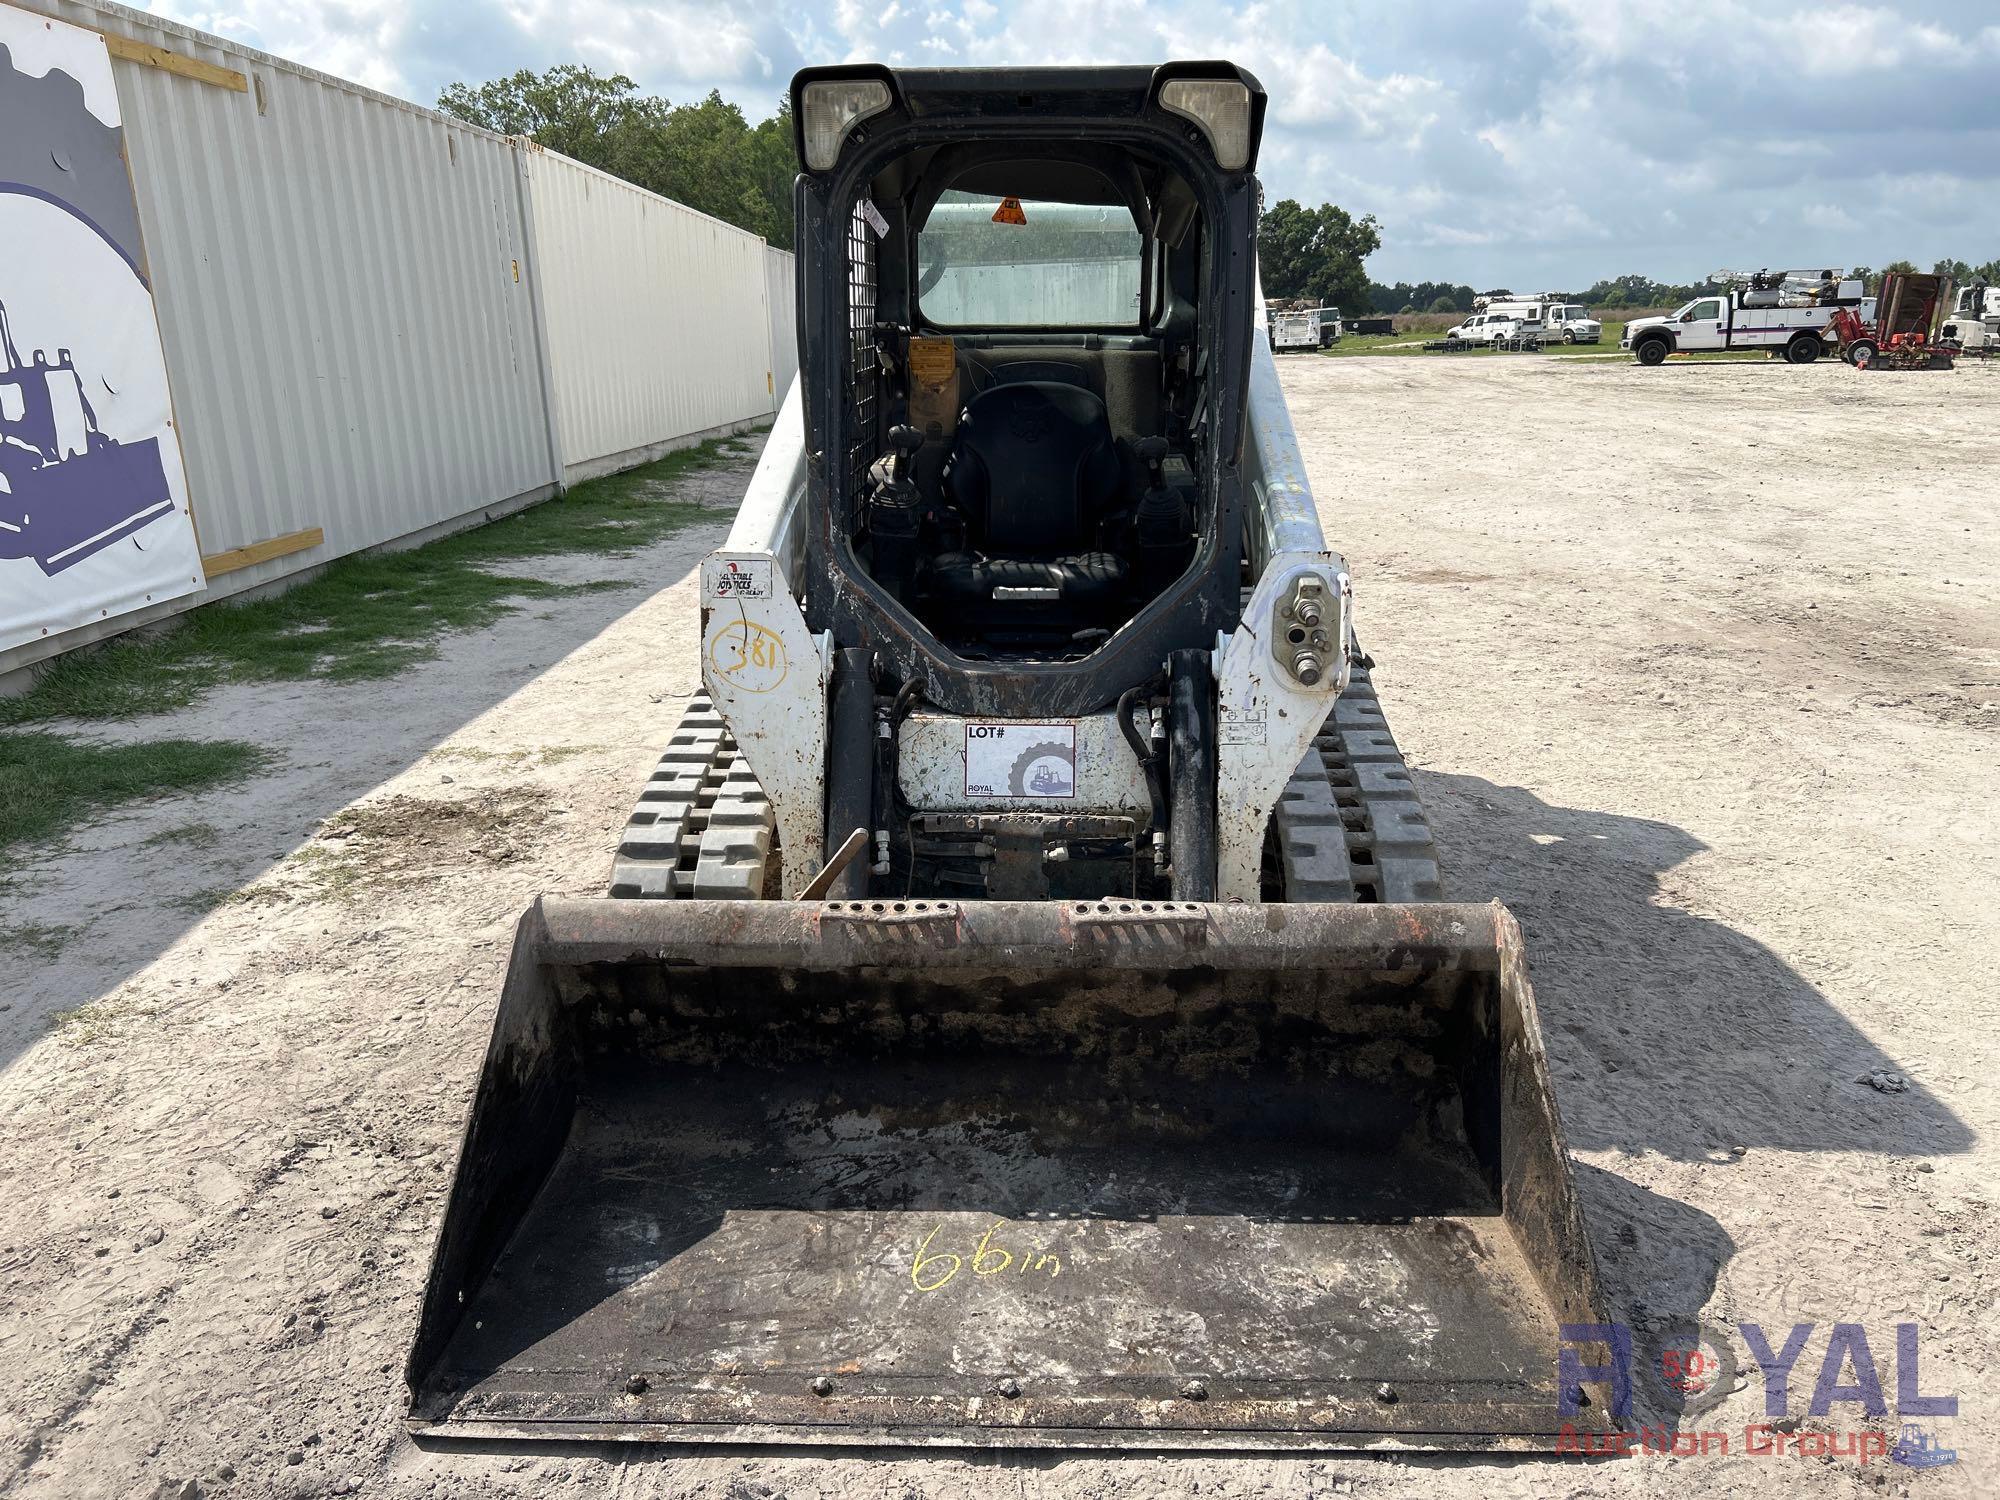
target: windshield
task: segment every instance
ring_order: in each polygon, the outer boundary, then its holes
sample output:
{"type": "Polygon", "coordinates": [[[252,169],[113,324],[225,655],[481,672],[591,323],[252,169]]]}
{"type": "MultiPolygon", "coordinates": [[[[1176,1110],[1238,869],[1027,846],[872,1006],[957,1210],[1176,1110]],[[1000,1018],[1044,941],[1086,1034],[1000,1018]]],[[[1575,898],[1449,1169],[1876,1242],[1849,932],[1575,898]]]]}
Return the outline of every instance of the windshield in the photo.
{"type": "Polygon", "coordinates": [[[920,306],[927,321],[947,327],[1016,326],[1136,327],[1140,321],[1143,239],[1130,211],[1121,205],[1072,204],[952,191],[945,192],[917,237],[920,306]]]}

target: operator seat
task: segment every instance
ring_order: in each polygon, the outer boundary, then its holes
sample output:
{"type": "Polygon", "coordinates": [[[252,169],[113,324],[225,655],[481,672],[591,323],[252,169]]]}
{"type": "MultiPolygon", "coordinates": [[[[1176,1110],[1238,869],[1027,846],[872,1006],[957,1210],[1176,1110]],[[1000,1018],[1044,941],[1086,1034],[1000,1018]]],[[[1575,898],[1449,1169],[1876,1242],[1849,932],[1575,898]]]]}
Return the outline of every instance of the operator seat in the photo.
{"type": "Polygon", "coordinates": [[[1125,559],[1096,547],[1101,524],[1124,497],[1125,473],[1104,403],[1094,392],[1064,381],[1013,380],[975,395],[960,422],[945,483],[950,497],[966,519],[968,550],[943,553],[930,560],[929,591],[940,598],[961,601],[1025,602],[1036,596],[995,596],[995,589],[1033,589],[1046,606],[1051,589],[1063,605],[1092,609],[1117,599],[1129,573],[1125,559]]]}

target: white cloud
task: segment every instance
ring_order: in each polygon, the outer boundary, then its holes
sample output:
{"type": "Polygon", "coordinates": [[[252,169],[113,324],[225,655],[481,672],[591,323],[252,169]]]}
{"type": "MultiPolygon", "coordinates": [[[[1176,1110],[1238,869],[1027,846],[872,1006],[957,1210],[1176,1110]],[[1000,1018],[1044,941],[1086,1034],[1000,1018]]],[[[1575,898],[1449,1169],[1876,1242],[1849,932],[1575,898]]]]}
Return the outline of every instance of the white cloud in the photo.
{"type": "Polygon", "coordinates": [[[1722,263],[1986,259],[2000,250],[2000,32],[1990,0],[1777,0],[1353,0],[1337,8],[1307,0],[836,0],[805,6],[771,0],[308,0],[156,0],[156,9],[336,74],[428,103],[442,85],[576,60],[629,73],[645,89],[681,101],[717,88],[756,117],[769,111],[792,70],[805,63],[860,58],[973,66],[1145,62],[1174,57],[1231,57],[1259,75],[1271,95],[1261,172],[1270,196],[1332,201],[1380,220],[1385,246],[1370,266],[1378,278],[1563,286],[1630,271],[1684,280],[1722,263]]]}
{"type": "Polygon", "coordinates": [[[1705,70],[1759,65],[1808,78],[1841,78],[1881,73],[1911,65],[1956,68],[2000,54],[2000,27],[1969,37],[1887,5],[1762,5],[1750,0],[1681,0],[1669,7],[1647,0],[1532,0],[1531,13],[1576,44],[1588,60],[1616,63],[1651,63],[1690,77],[1705,70]]]}

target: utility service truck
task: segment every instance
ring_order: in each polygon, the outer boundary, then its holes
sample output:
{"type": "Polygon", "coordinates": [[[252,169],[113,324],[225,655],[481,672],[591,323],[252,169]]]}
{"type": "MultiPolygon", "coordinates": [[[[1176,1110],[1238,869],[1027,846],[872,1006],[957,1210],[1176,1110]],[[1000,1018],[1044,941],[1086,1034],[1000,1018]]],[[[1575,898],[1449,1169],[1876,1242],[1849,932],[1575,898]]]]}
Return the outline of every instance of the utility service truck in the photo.
{"type": "Polygon", "coordinates": [[[1696,298],[1668,316],[1638,319],[1628,323],[1620,343],[1643,365],[1661,365],[1670,354],[1746,350],[1767,351],[1792,363],[1810,363],[1829,351],[1837,340],[1830,326],[1837,308],[1850,308],[1866,323],[1874,319],[1874,299],[1865,297],[1863,283],[1834,270],[1760,272],[1749,275],[1718,271],[1710,280],[1726,289],[1696,298]]]}
{"type": "Polygon", "coordinates": [[[1595,344],[1600,342],[1602,335],[1602,322],[1590,316],[1589,308],[1581,302],[1551,303],[1545,314],[1543,335],[1546,340],[1553,341],[1559,340],[1566,344],[1595,344]]]}
{"type": "Polygon", "coordinates": [[[1356,640],[1351,573],[1328,541],[1258,308],[1256,164],[1266,93],[1231,63],[1063,69],[808,68],[792,82],[800,368],[725,544],[699,568],[702,682],[636,807],[602,898],[541,898],[521,918],[407,1362],[411,1426],[421,1442],[703,1441],[1128,1448],[1559,1447],[1620,1430],[1607,1322],[1516,923],[1498,904],[1445,903],[1427,823],[1356,640]],[[1031,296],[1055,255],[1103,262],[1054,302],[1031,296]],[[1079,210],[1117,222],[1123,233],[1072,233],[1079,210]]]}
{"type": "Polygon", "coordinates": [[[1949,316],[1939,331],[1940,340],[1954,345],[1963,353],[1989,355],[2000,350],[2000,286],[1976,283],[1960,288],[1949,316]]]}
{"type": "Polygon", "coordinates": [[[1316,309],[1274,310],[1268,314],[1270,348],[1276,353],[1302,351],[1316,351],[1322,347],[1320,312],[1316,309]]]}

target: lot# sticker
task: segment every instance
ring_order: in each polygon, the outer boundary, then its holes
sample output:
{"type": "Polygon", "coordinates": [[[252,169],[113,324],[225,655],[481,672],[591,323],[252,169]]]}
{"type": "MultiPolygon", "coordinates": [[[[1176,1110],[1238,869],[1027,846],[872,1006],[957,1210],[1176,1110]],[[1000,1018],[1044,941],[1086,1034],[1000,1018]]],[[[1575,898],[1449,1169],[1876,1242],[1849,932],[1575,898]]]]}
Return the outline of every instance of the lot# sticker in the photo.
{"type": "Polygon", "coordinates": [[[1068,799],[1076,797],[1076,729],[1074,724],[1047,723],[975,723],[966,724],[965,789],[967,796],[1068,799]]]}

